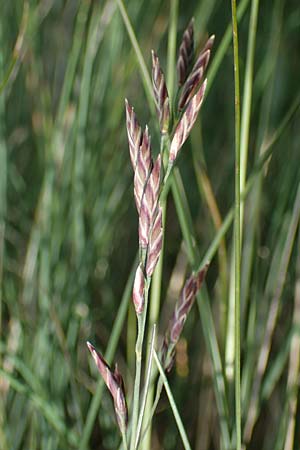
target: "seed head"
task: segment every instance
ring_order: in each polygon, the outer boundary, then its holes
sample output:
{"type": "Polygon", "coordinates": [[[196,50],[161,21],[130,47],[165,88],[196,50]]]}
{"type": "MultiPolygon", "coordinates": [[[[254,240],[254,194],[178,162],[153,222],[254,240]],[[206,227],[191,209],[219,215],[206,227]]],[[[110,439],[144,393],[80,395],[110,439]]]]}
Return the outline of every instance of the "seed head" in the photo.
{"type": "Polygon", "coordinates": [[[179,111],[183,110],[199,87],[202,81],[204,74],[209,62],[211,50],[215,37],[213,34],[207,41],[204,47],[200,53],[196,61],[190,74],[185,82],[179,99],[178,106],[179,111]]]}
{"type": "Polygon", "coordinates": [[[181,292],[180,298],[176,305],[173,317],[170,324],[170,342],[176,344],[179,338],[181,333],[188,314],[192,307],[196,297],[197,293],[201,287],[208,268],[208,264],[195,275],[191,275],[185,284],[181,292]]]}
{"type": "Polygon", "coordinates": [[[125,98],[126,120],[126,124],[130,155],[131,161],[134,172],[137,163],[137,159],[140,146],[142,142],[142,131],[133,108],[125,98]]]}
{"type": "Polygon", "coordinates": [[[169,99],[168,93],[163,72],[160,66],[159,59],[155,52],[152,49],[152,76],[153,90],[156,102],[157,107],[157,111],[160,127],[161,133],[164,134],[168,132],[170,116],[169,99]]]}
{"type": "Polygon", "coordinates": [[[207,80],[205,80],[198,91],[190,101],[176,129],[171,143],[169,159],[169,163],[173,164],[177,156],[179,151],[184,143],[188,137],[193,126],[197,118],[200,108],[202,104],[206,88],[207,80]]]}
{"type": "Polygon", "coordinates": [[[115,369],[113,372],[100,353],[96,350],[94,346],[89,342],[86,343],[93,357],[99,371],[113,398],[114,403],[114,407],[118,423],[121,433],[125,432],[127,426],[128,418],[128,413],[125,395],[125,392],[123,379],[116,364],[115,369]]]}
{"type": "Polygon", "coordinates": [[[156,213],[156,217],[153,224],[151,231],[148,247],[148,253],[147,257],[146,270],[147,276],[151,276],[156,266],[161,252],[162,246],[163,237],[162,228],[162,210],[159,204],[156,213]]]}
{"type": "Polygon", "coordinates": [[[179,86],[183,85],[188,75],[188,70],[191,65],[194,53],[194,19],[192,18],[188,25],[188,26],[184,32],[181,44],[179,49],[179,53],[177,63],[177,70],[178,82],[179,86]]]}
{"type": "Polygon", "coordinates": [[[134,283],[133,288],[133,301],[136,313],[138,315],[142,313],[144,309],[144,300],[145,302],[144,295],[145,279],[143,271],[141,265],[139,265],[136,271],[134,283]]]}
{"type": "Polygon", "coordinates": [[[149,137],[148,127],[146,126],[145,130],[142,136],[142,142],[140,146],[138,151],[137,160],[135,168],[134,179],[134,192],[135,200],[138,212],[140,211],[141,202],[146,184],[147,180],[152,169],[153,164],[151,154],[150,135],[149,137]]]}
{"type": "Polygon", "coordinates": [[[141,203],[139,219],[139,243],[141,248],[147,248],[149,240],[151,228],[156,218],[156,211],[158,202],[160,183],[161,161],[160,154],[157,158],[150,175],[147,181],[141,203]]]}
{"type": "Polygon", "coordinates": [[[181,334],[188,315],[194,303],[197,294],[201,287],[209,265],[207,263],[198,273],[189,277],[182,290],[178,301],[175,306],[175,309],[164,339],[161,351],[161,356],[164,366],[167,371],[171,370],[174,360],[174,351],[181,334]]]}

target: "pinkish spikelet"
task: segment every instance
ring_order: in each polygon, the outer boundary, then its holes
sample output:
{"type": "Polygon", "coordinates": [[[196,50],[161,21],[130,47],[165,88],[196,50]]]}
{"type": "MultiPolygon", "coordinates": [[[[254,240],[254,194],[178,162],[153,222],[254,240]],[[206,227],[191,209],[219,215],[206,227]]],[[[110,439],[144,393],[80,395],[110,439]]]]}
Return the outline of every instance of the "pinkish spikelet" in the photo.
{"type": "Polygon", "coordinates": [[[181,292],[180,298],[176,305],[173,317],[170,324],[170,342],[175,345],[178,341],[188,314],[192,307],[196,297],[197,293],[201,287],[208,268],[208,264],[195,275],[191,275],[189,279],[186,282],[181,292]]]}
{"type": "Polygon", "coordinates": [[[184,143],[188,137],[193,126],[197,118],[200,108],[202,104],[206,88],[207,80],[205,80],[198,91],[190,101],[176,129],[171,143],[170,150],[169,160],[170,164],[173,164],[177,156],[179,151],[184,143]]]}
{"type": "Polygon", "coordinates": [[[94,346],[89,342],[86,343],[91,353],[99,371],[113,398],[114,404],[117,420],[121,433],[125,432],[127,426],[128,418],[128,413],[125,394],[124,382],[116,364],[114,372],[111,369],[100,353],[96,350],[94,346]]]}
{"type": "Polygon", "coordinates": [[[129,147],[131,161],[134,172],[136,167],[138,154],[142,139],[142,131],[133,108],[125,98],[126,120],[126,124],[127,132],[129,147]]]}
{"type": "MultiPolygon", "coordinates": [[[[195,93],[197,89],[198,89],[203,78],[204,72],[204,66],[200,65],[197,69],[192,71],[186,82],[184,86],[178,103],[178,107],[179,111],[183,110],[195,93]]],[[[206,60],[208,60],[210,55],[210,51],[208,49],[203,56],[206,60]]]]}
{"type": "Polygon", "coordinates": [[[208,65],[210,56],[210,53],[214,43],[215,37],[215,35],[211,35],[206,42],[204,46],[199,54],[193,67],[192,72],[195,70],[200,69],[198,68],[203,67],[203,71],[205,71],[208,65]],[[206,53],[209,52],[208,54],[206,53]]]}
{"type": "Polygon", "coordinates": [[[159,59],[155,52],[152,49],[152,79],[153,89],[157,107],[157,111],[160,127],[161,133],[164,134],[168,132],[170,116],[169,99],[168,93],[163,72],[160,66],[159,59]]]}
{"type": "Polygon", "coordinates": [[[149,135],[148,128],[147,125],[142,137],[142,142],[138,152],[137,160],[134,177],[134,192],[135,200],[138,212],[140,211],[141,202],[147,180],[152,169],[153,164],[151,154],[150,136],[149,135]]]}
{"type": "Polygon", "coordinates": [[[192,18],[188,25],[188,26],[184,32],[181,44],[179,49],[179,53],[177,63],[177,70],[178,82],[179,86],[183,85],[188,75],[188,70],[192,62],[194,51],[194,19],[192,18]]]}
{"type": "Polygon", "coordinates": [[[191,72],[186,81],[183,87],[180,98],[178,104],[178,108],[180,112],[187,104],[199,87],[206,69],[208,65],[210,57],[212,47],[214,42],[215,37],[213,34],[207,41],[204,47],[200,53],[193,67],[191,72]]]}
{"type": "Polygon", "coordinates": [[[162,210],[160,206],[158,206],[156,217],[153,224],[149,241],[148,249],[148,253],[146,267],[146,272],[147,276],[151,276],[156,266],[161,252],[163,239],[162,226],[162,210]]]}
{"type": "Polygon", "coordinates": [[[144,295],[145,279],[141,265],[139,265],[136,271],[134,283],[133,288],[133,301],[136,313],[138,315],[142,313],[144,309],[144,300],[145,302],[144,295]]]}
{"type": "Polygon", "coordinates": [[[161,158],[159,154],[154,165],[145,187],[144,194],[142,198],[139,217],[139,243],[141,248],[147,248],[149,240],[150,231],[155,219],[155,215],[158,201],[160,184],[161,158]]]}

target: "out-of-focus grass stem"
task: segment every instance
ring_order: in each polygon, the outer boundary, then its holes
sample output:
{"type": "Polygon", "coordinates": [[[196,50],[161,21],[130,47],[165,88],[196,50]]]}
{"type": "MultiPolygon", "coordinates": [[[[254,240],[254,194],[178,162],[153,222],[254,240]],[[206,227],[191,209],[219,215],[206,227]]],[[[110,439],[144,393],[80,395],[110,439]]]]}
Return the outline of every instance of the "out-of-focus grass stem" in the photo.
{"type": "MultiPolygon", "coordinates": [[[[249,25],[249,34],[245,72],[245,77],[243,95],[242,115],[241,122],[241,128],[240,151],[241,157],[240,180],[240,191],[242,192],[245,188],[247,168],[248,151],[251,111],[253,81],[255,46],[257,26],[257,20],[259,5],[259,0],[252,0],[251,9],[251,13],[249,25]]],[[[242,227],[244,212],[244,205],[242,202],[240,216],[241,230],[241,241],[242,239],[242,227]]]]}
{"type": "Polygon", "coordinates": [[[293,324],[293,333],[290,345],[289,370],[287,384],[287,395],[289,406],[289,415],[285,439],[284,450],[293,450],[295,441],[296,420],[297,406],[298,402],[299,382],[298,384],[300,369],[300,337],[298,331],[300,328],[300,229],[298,232],[298,244],[297,246],[298,250],[296,266],[296,277],[294,299],[293,324]]]}
{"type": "Polygon", "coordinates": [[[148,72],[146,64],[139,45],[134,31],[132,26],[125,6],[122,0],[116,0],[118,6],[123,20],[130,39],[132,45],[136,54],[137,59],[139,64],[139,69],[140,67],[142,81],[144,85],[145,91],[148,101],[149,107],[154,115],[155,114],[154,105],[155,105],[154,101],[154,97],[152,91],[152,86],[151,79],[148,72]]]}
{"type": "Polygon", "coordinates": [[[234,259],[235,301],[234,340],[234,348],[235,374],[234,378],[235,382],[235,416],[236,450],[240,450],[241,446],[241,404],[240,361],[240,272],[241,250],[240,206],[240,119],[240,92],[239,69],[238,34],[237,21],[236,0],[232,0],[231,4],[232,12],[232,24],[233,38],[234,60],[235,110],[235,209],[234,232],[234,259]]]}
{"type": "Polygon", "coordinates": [[[290,224],[280,262],[280,266],[278,274],[278,281],[274,289],[273,297],[270,306],[266,327],[263,338],[263,342],[259,354],[257,364],[257,370],[252,388],[252,393],[250,403],[247,414],[243,437],[245,444],[249,443],[252,435],[254,426],[257,420],[259,404],[259,395],[262,382],[266,369],[269,358],[271,348],[271,344],[279,310],[280,300],[282,294],[288,267],[292,251],[300,216],[300,184],[299,182],[296,195],[290,224]]]}

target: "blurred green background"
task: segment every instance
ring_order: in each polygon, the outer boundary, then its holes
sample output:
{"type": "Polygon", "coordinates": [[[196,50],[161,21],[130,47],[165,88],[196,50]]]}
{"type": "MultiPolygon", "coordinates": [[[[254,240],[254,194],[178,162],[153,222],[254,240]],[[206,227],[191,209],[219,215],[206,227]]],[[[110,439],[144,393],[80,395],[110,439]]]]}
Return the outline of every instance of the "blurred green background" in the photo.
{"type": "MultiPolygon", "coordinates": [[[[85,344],[88,338],[105,353],[137,250],[137,218],[133,197],[132,175],[126,138],[124,97],[132,103],[142,125],[149,124],[154,152],[158,152],[159,136],[146,96],[137,58],[115,0],[0,0],[0,288],[0,449],[65,450],[79,447],[98,377],[85,344]]],[[[298,415],[300,282],[297,197],[300,174],[299,80],[300,76],[300,6],[297,0],[242,0],[238,2],[241,92],[247,72],[247,51],[251,5],[259,4],[253,76],[247,173],[251,174],[260,155],[271,141],[272,155],[257,177],[246,202],[242,262],[242,361],[243,421],[245,425],[257,374],[257,360],[274,300],[278,297],[276,323],[269,348],[270,358],[261,380],[257,404],[258,418],[247,449],[299,449],[299,420],[294,422],[294,439],[288,447],[287,439],[291,418],[298,415]],[[297,402],[293,416],[290,398],[297,402]]],[[[194,15],[196,43],[203,42],[209,33],[216,35],[208,78],[209,90],[198,120],[178,162],[194,226],[198,255],[203,256],[216,235],[216,216],[212,207],[215,201],[222,221],[234,202],[234,97],[230,2],[214,0],[178,1],[177,48],[190,18],[194,15]]],[[[220,423],[213,390],[214,378],[196,307],[187,323],[170,382],[193,449],[220,449],[220,423]]],[[[150,50],[155,48],[166,71],[170,1],[156,0],[128,0],[125,4],[142,53],[150,71],[150,50]]],[[[160,321],[165,325],[187,268],[187,261],[175,205],[171,194],[168,203],[160,321]]],[[[214,258],[206,281],[223,363],[226,369],[226,328],[222,321],[229,307],[230,261],[232,234],[230,229],[218,257],[214,258]]],[[[125,304],[117,349],[112,351],[125,377],[127,392],[131,394],[134,363],[135,317],[130,305],[128,313],[125,304]]],[[[103,391],[100,410],[91,429],[89,449],[116,449],[119,442],[111,400],[107,392],[103,391]]],[[[180,449],[181,444],[167,399],[163,397],[153,424],[152,449],[180,449]]],[[[228,381],[229,423],[234,423],[234,404],[228,372],[224,369],[228,381]]]]}

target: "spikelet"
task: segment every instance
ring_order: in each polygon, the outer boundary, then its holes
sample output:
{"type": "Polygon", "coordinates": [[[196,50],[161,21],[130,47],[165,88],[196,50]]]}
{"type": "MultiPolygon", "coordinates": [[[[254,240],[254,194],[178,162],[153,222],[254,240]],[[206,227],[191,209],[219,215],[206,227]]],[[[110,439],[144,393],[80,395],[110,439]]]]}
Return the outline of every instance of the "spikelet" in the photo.
{"type": "Polygon", "coordinates": [[[157,113],[159,121],[161,134],[164,134],[168,132],[170,117],[169,98],[164,75],[162,70],[160,66],[159,59],[155,52],[152,49],[152,76],[153,90],[156,102],[157,108],[157,113]]]}
{"type": "Polygon", "coordinates": [[[139,218],[139,241],[140,247],[145,249],[148,245],[151,228],[155,220],[156,216],[156,211],[158,203],[160,184],[161,160],[160,154],[155,162],[153,168],[146,184],[143,197],[141,203],[139,218]]]}
{"type": "Polygon", "coordinates": [[[91,353],[99,371],[113,398],[114,403],[114,407],[118,423],[121,433],[125,433],[127,425],[128,419],[128,413],[125,395],[125,392],[123,379],[116,364],[114,372],[111,369],[100,353],[96,350],[94,346],[89,342],[86,343],[91,353]]]}
{"type": "Polygon", "coordinates": [[[205,92],[207,81],[205,80],[198,91],[190,101],[179,123],[176,128],[171,144],[169,158],[169,163],[173,164],[177,156],[179,151],[184,143],[188,137],[193,126],[197,118],[198,113],[202,104],[205,92]]]}
{"type": "Polygon", "coordinates": [[[209,265],[207,263],[198,273],[189,277],[184,286],[181,292],[178,302],[176,303],[174,312],[165,336],[161,350],[161,358],[164,364],[164,368],[169,371],[171,370],[174,359],[174,350],[181,334],[188,315],[194,303],[196,296],[202,285],[209,265]]]}
{"type": "Polygon", "coordinates": [[[144,295],[145,279],[141,265],[139,265],[136,271],[133,289],[133,301],[136,313],[138,315],[142,313],[144,309],[144,295]]]}
{"type": "Polygon", "coordinates": [[[146,272],[147,276],[151,276],[156,266],[161,252],[163,239],[162,226],[162,210],[159,205],[156,212],[156,217],[153,224],[149,241],[146,268],[146,272]]]}
{"type": "Polygon", "coordinates": [[[149,137],[148,127],[146,126],[145,130],[142,136],[142,142],[138,151],[137,159],[134,176],[134,194],[136,205],[138,212],[140,211],[141,202],[147,180],[152,169],[153,164],[151,154],[150,135],[149,137]]]}
{"type": "Polygon", "coordinates": [[[191,65],[193,59],[194,49],[194,19],[192,18],[188,25],[188,26],[184,32],[181,44],[179,49],[179,53],[177,63],[177,70],[178,82],[179,86],[182,86],[186,79],[188,75],[188,70],[191,65]]]}
{"type": "Polygon", "coordinates": [[[125,98],[126,120],[126,124],[128,139],[130,154],[131,161],[134,172],[135,170],[139,151],[142,140],[142,130],[138,121],[135,114],[134,109],[125,98]]]}
{"type": "Polygon", "coordinates": [[[197,293],[201,287],[208,268],[208,264],[195,275],[191,275],[185,284],[181,292],[180,298],[176,305],[173,317],[170,324],[170,342],[176,344],[179,338],[181,333],[188,314],[192,307],[196,297],[197,293]]]}
{"type": "Polygon", "coordinates": [[[207,41],[204,47],[200,53],[194,65],[192,70],[185,83],[182,90],[178,104],[179,111],[181,111],[187,104],[199,87],[206,69],[208,65],[210,57],[212,47],[214,42],[215,37],[213,34],[207,41]]]}

